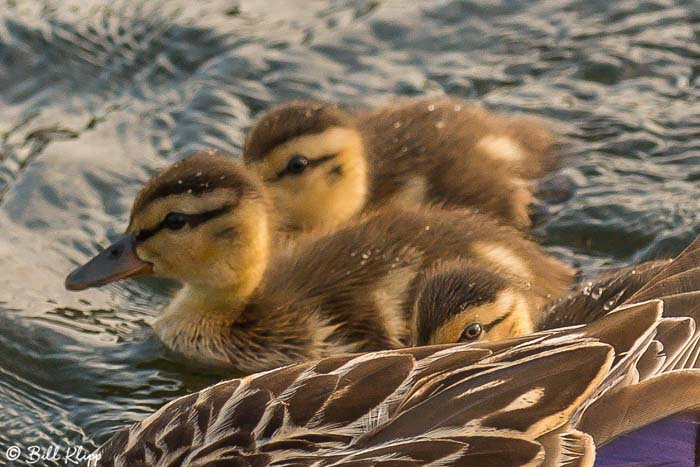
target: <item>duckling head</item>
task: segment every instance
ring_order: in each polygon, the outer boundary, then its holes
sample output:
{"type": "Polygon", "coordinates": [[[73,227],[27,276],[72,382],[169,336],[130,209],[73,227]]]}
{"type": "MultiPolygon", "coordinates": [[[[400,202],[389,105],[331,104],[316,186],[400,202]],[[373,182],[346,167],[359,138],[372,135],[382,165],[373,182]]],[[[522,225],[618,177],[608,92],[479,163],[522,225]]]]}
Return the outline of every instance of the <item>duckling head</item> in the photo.
{"type": "Polygon", "coordinates": [[[425,345],[498,340],[530,333],[534,330],[528,302],[517,284],[507,276],[485,269],[481,266],[466,264],[460,264],[442,268],[426,273],[420,285],[413,311],[413,345],[425,345]]]}
{"type": "Polygon", "coordinates": [[[177,280],[193,289],[204,293],[224,290],[243,300],[253,292],[262,279],[268,256],[267,202],[261,184],[238,163],[230,158],[210,151],[197,153],[178,162],[153,177],[139,193],[132,207],[130,221],[125,233],[119,240],[87,263],[70,274],[66,280],[66,287],[72,291],[99,286],[135,275],[152,274],[177,280]]]}
{"type": "Polygon", "coordinates": [[[332,228],[358,213],[365,204],[368,190],[367,161],[362,137],[351,116],[334,105],[305,102],[293,102],[273,109],[260,119],[247,137],[244,152],[244,162],[262,178],[279,213],[281,222],[292,230],[308,230],[318,228],[332,228]]]}

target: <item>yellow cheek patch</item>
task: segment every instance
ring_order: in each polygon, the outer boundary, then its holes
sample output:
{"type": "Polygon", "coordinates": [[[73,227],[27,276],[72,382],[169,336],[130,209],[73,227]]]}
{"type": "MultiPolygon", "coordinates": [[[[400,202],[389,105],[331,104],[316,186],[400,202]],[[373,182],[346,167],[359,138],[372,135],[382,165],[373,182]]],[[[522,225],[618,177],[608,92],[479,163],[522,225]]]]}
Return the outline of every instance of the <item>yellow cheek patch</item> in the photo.
{"type": "Polygon", "coordinates": [[[495,341],[529,334],[535,331],[530,314],[524,314],[520,316],[511,315],[494,327],[485,335],[485,339],[491,341],[495,341]]]}
{"type": "Polygon", "coordinates": [[[461,335],[467,324],[469,318],[462,315],[457,315],[456,317],[444,324],[439,328],[436,331],[431,337],[429,343],[430,345],[455,343],[459,342],[461,335]]]}
{"type": "Polygon", "coordinates": [[[359,212],[364,206],[368,190],[367,175],[367,166],[362,139],[357,131],[344,128],[335,127],[318,134],[301,136],[276,148],[262,161],[251,165],[265,180],[281,222],[289,227],[306,230],[319,229],[333,229],[359,212]],[[289,158],[296,154],[302,154],[310,159],[331,155],[335,155],[332,159],[309,170],[299,176],[289,176],[278,179],[276,175],[283,170],[289,158]]]}
{"type": "MultiPolygon", "coordinates": [[[[248,296],[258,287],[267,265],[269,254],[269,242],[268,205],[264,197],[244,197],[227,213],[191,228],[187,227],[174,232],[166,230],[155,234],[137,247],[137,253],[142,260],[154,263],[154,273],[202,288],[225,288],[235,295],[248,296]],[[228,236],[220,233],[228,231],[236,233],[228,236]]],[[[202,197],[176,195],[156,201],[136,217],[130,228],[137,231],[140,225],[153,225],[153,219],[159,220],[169,211],[193,213],[220,205],[223,191],[210,193],[202,197]]]]}

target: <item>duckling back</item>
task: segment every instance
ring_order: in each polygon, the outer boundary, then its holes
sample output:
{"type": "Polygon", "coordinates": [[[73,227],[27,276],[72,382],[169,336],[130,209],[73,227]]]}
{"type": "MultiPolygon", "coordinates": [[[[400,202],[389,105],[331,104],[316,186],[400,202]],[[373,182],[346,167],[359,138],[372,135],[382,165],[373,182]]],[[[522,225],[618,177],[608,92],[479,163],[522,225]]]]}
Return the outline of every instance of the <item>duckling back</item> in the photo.
{"type": "Polygon", "coordinates": [[[414,101],[387,107],[363,115],[358,119],[372,162],[370,206],[393,200],[409,205],[419,203],[440,204],[446,206],[469,206],[493,216],[510,225],[522,228],[530,225],[528,208],[533,198],[533,180],[549,172],[556,165],[555,139],[541,123],[529,118],[504,116],[456,99],[414,101]]]}
{"type": "Polygon", "coordinates": [[[331,234],[299,242],[292,251],[274,260],[265,283],[263,294],[296,309],[310,308],[319,309],[333,323],[343,323],[338,332],[345,340],[363,343],[354,349],[360,351],[400,346],[409,342],[411,311],[417,296],[421,272],[441,263],[465,259],[485,270],[493,269],[504,272],[510,281],[521,284],[523,294],[534,307],[543,304],[548,297],[562,295],[571,282],[572,272],[568,267],[548,256],[534,243],[525,239],[514,229],[500,225],[485,216],[466,210],[451,211],[432,209],[404,212],[387,209],[343,228],[331,234]]]}

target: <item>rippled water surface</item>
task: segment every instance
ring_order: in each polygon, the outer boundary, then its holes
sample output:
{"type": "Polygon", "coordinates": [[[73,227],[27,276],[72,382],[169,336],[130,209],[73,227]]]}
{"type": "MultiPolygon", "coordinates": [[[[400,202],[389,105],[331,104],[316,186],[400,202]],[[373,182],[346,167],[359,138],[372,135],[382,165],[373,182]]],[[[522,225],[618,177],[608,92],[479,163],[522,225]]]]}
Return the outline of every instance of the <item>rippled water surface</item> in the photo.
{"type": "Polygon", "coordinates": [[[552,251],[590,275],[611,267],[676,253],[699,232],[700,163],[700,9],[695,1],[450,1],[414,2],[381,0],[152,2],[44,1],[0,0],[0,446],[39,444],[82,445],[91,450],[117,427],[141,418],[174,397],[206,385],[215,379],[166,361],[148,326],[172,286],[155,280],[131,281],[77,294],[62,289],[66,273],[104,246],[125,227],[131,199],[151,172],[197,148],[214,147],[238,154],[247,128],[260,111],[285,99],[304,97],[377,105],[395,95],[413,96],[451,94],[480,100],[490,107],[539,115],[551,120],[564,141],[564,162],[544,187],[574,186],[574,196],[563,202],[552,198],[536,234],[552,251]]]}

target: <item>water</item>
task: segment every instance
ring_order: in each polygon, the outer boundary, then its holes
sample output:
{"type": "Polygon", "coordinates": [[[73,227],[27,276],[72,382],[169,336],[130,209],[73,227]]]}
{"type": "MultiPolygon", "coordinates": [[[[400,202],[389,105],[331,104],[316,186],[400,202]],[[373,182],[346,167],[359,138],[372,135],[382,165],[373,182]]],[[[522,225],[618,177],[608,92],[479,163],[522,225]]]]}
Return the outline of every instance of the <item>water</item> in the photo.
{"type": "Polygon", "coordinates": [[[477,99],[494,108],[531,113],[550,119],[563,137],[565,161],[545,186],[574,186],[574,196],[562,202],[554,197],[536,234],[552,252],[591,275],[605,269],[678,252],[699,232],[698,201],[700,173],[700,9],[695,1],[569,1],[438,1],[425,3],[381,0],[152,2],[44,1],[0,0],[0,413],[0,459],[9,445],[83,445],[88,449],[105,440],[116,427],[140,419],[174,397],[206,385],[216,379],[167,361],[148,327],[172,285],[154,280],[133,281],[75,294],[62,289],[66,273],[104,246],[124,228],[133,196],[150,172],[196,149],[210,147],[238,153],[246,130],[259,111],[283,100],[308,97],[378,105],[393,95],[412,96],[450,94],[477,99]]]}

